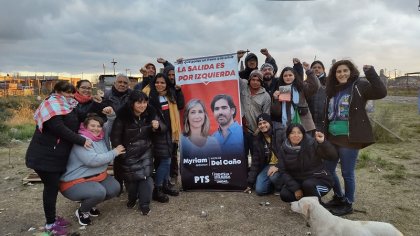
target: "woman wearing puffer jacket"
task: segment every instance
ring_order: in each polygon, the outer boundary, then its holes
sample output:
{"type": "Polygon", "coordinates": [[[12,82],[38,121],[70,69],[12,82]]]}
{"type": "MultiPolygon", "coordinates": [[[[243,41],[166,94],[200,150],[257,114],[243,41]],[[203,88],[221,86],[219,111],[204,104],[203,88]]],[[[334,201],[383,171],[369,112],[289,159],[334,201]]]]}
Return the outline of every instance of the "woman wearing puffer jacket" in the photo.
{"type": "Polygon", "coordinates": [[[151,176],[153,169],[152,140],[152,134],[155,132],[164,131],[164,127],[161,127],[158,117],[154,108],[148,105],[148,96],[144,93],[136,90],[131,93],[125,106],[118,111],[111,133],[111,143],[114,148],[122,144],[125,148],[125,153],[117,157],[114,162],[114,171],[116,175],[121,176],[127,186],[128,194],[127,208],[132,208],[136,205],[137,199],[139,202],[139,209],[143,215],[147,215],[150,211],[150,202],[152,197],[153,181],[151,176]]]}

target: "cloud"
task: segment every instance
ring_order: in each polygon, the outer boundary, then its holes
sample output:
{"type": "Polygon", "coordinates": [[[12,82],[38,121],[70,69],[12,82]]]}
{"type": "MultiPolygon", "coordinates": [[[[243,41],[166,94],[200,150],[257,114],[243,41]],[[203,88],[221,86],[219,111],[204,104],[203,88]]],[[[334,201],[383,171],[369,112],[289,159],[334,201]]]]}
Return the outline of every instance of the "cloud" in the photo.
{"type": "Polygon", "coordinates": [[[173,61],[180,56],[185,58],[235,52],[239,49],[248,49],[257,53],[261,61],[265,58],[257,52],[262,48],[267,48],[277,61],[280,67],[290,65],[292,57],[297,57],[311,62],[315,56],[329,65],[332,59],[350,58],[360,66],[364,64],[374,64],[376,68],[398,69],[402,72],[420,71],[418,54],[420,46],[417,42],[420,37],[420,13],[417,9],[417,1],[380,0],[359,0],[352,1],[322,0],[298,2],[268,1],[261,0],[245,1],[236,0],[224,1],[220,0],[210,1],[169,1],[165,0],[149,1],[104,1],[94,0],[90,1],[74,0],[67,1],[39,0],[24,0],[22,1],[5,1],[0,11],[0,72],[9,73],[20,71],[51,71],[75,73],[101,73],[103,63],[109,72],[111,65],[110,61],[115,57],[117,70],[122,71],[129,69],[134,73],[147,62],[154,62],[158,56],[173,61]]]}

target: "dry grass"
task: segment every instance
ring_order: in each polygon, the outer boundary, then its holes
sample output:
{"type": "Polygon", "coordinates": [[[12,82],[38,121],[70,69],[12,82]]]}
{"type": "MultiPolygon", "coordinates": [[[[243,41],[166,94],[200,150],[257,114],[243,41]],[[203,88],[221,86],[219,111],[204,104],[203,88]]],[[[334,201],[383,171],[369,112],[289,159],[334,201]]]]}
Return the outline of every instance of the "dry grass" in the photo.
{"type": "Polygon", "coordinates": [[[34,120],[33,119],[34,111],[30,106],[29,104],[23,104],[17,109],[12,111],[12,117],[6,121],[5,122],[6,125],[10,127],[19,126],[21,126],[27,124],[35,124],[34,120]]]}

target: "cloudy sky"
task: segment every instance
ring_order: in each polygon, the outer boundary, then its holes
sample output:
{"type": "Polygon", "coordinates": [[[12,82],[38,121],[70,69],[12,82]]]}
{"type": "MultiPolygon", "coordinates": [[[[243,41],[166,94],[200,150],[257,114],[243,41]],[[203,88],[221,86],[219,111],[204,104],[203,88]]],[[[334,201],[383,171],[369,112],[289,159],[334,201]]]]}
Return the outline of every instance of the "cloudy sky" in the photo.
{"type": "Polygon", "coordinates": [[[378,69],[385,69],[393,75],[396,68],[398,74],[420,71],[420,15],[418,0],[316,0],[312,1],[214,0],[191,1],[183,0],[124,1],[104,0],[69,0],[65,1],[47,0],[0,0],[0,74],[29,72],[80,75],[103,73],[103,63],[107,73],[112,73],[112,59],[117,60],[116,71],[137,74],[140,67],[149,62],[155,62],[158,56],[173,61],[180,57],[187,58],[236,52],[240,49],[248,49],[253,52],[257,52],[260,60],[265,59],[259,50],[266,47],[276,60],[280,68],[291,64],[293,56],[312,63],[314,58],[322,60],[329,69],[332,59],[351,59],[360,67],[364,64],[372,64],[378,69]]]}

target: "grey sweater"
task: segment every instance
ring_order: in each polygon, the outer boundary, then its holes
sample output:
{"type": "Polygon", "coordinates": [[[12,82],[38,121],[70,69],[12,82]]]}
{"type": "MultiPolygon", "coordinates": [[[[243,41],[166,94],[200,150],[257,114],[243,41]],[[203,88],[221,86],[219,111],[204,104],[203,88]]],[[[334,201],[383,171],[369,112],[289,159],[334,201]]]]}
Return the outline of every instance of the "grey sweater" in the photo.
{"type": "Polygon", "coordinates": [[[88,149],[83,146],[73,145],[66,168],[66,172],[61,176],[61,181],[68,182],[76,179],[95,175],[99,174],[103,172],[107,169],[108,164],[113,161],[117,154],[115,150],[110,150],[109,146],[109,136],[113,123],[115,119],[115,114],[108,117],[108,121],[104,124],[103,128],[105,133],[104,139],[96,142],[93,142],[92,147],[88,149]]]}

